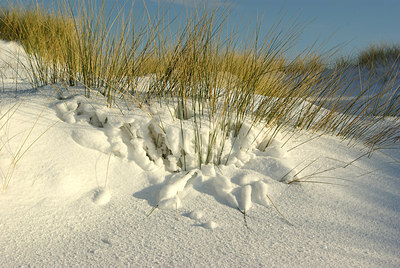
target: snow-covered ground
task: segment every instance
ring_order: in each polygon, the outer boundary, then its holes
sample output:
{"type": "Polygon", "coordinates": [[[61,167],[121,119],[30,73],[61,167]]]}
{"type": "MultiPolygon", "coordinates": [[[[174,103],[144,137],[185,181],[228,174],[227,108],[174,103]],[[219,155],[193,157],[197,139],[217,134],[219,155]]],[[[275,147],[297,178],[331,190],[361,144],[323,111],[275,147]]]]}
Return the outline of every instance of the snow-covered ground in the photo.
{"type": "Polygon", "coordinates": [[[195,158],[191,158],[192,131],[185,128],[186,144],[182,145],[179,121],[171,119],[168,112],[158,109],[158,115],[163,121],[167,136],[157,131],[154,120],[141,110],[125,111],[123,116],[118,109],[107,108],[101,97],[85,98],[81,88],[61,93],[52,85],[35,90],[18,78],[16,64],[4,55],[6,49],[16,52],[17,46],[2,41],[1,48],[3,77],[0,92],[0,170],[2,190],[0,194],[0,266],[37,266],[41,267],[72,266],[205,267],[284,267],[288,266],[317,267],[400,267],[400,148],[375,152],[369,159],[366,155],[367,149],[359,143],[350,147],[337,137],[323,136],[316,139],[306,133],[295,135],[281,147],[285,138],[279,134],[265,153],[257,149],[252,130],[248,136],[239,134],[239,141],[227,145],[231,155],[224,158],[227,165],[195,167],[195,158]],[[191,170],[176,172],[182,164],[182,147],[187,153],[184,158],[191,170]],[[307,182],[287,184],[292,178],[307,179],[307,182]]]}

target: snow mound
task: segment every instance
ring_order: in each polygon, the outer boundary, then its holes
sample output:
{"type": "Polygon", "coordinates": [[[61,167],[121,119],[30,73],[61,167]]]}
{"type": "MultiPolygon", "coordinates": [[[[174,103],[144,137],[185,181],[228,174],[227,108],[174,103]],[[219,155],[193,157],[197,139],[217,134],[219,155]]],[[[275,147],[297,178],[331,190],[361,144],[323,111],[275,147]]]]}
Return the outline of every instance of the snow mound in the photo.
{"type": "Polygon", "coordinates": [[[29,73],[28,70],[30,65],[29,64],[28,56],[22,46],[15,42],[0,40],[0,75],[4,82],[9,82],[17,80],[25,79],[29,77],[29,73]]]}
{"type": "Polygon", "coordinates": [[[214,229],[218,227],[219,226],[216,222],[212,221],[209,221],[203,224],[203,226],[204,228],[209,229],[214,229]]]}
{"type": "MultiPolygon", "coordinates": [[[[22,266],[96,266],[101,263],[107,266],[249,266],[333,266],[342,263],[346,266],[398,267],[400,192],[398,181],[400,150],[382,150],[367,159],[363,146],[348,147],[337,138],[328,136],[313,139],[305,135],[294,135],[285,148],[293,148],[287,152],[283,149],[279,139],[248,141],[243,133],[255,134],[247,125],[233,144],[233,136],[226,137],[226,145],[231,154],[218,164],[212,162],[199,166],[195,164],[196,157],[191,155],[193,130],[186,125],[183,130],[158,106],[156,118],[163,117],[164,131],[145,112],[128,110],[122,115],[107,107],[101,99],[87,99],[79,95],[57,100],[43,112],[28,139],[26,146],[38,138],[16,167],[8,189],[0,193],[0,243],[2,251],[1,267],[22,266]],[[287,185],[299,173],[299,178],[310,178],[309,183],[287,185]],[[182,167],[182,150],[186,152],[187,170],[182,167]],[[182,131],[188,144],[181,144],[182,131]],[[334,168],[347,164],[347,168],[334,168]]],[[[18,98],[2,92],[0,100],[0,123],[0,168],[4,177],[13,158],[41,111],[49,105],[49,96],[55,95],[52,87],[43,87],[40,94],[36,91],[30,91],[18,98]],[[20,101],[22,106],[13,106],[20,101]]]]}
{"type": "MultiPolygon", "coordinates": [[[[240,128],[236,136],[220,137],[224,142],[217,142],[215,151],[203,151],[196,146],[195,132],[190,123],[180,127],[167,111],[157,107],[156,112],[161,121],[157,121],[142,113],[135,111],[128,112],[123,115],[105,106],[99,98],[97,102],[79,95],[58,101],[54,106],[59,118],[66,123],[73,126],[72,139],[81,146],[95,150],[107,155],[112,154],[119,158],[134,162],[145,171],[163,170],[167,171],[165,178],[159,185],[158,195],[155,206],[161,209],[177,210],[182,207],[182,200],[191,196],[193,192],[205,192],[216,197],[221,203],[247,212],[252,208],[254,203],[264,206],[269,206],[269,196],[281,190],[283,183],[292,180],[295,173],[293,168],[286,161],[287,153],[283,150],[280,142],[275,139],[268,138],[268,147],[265,143],[266,138],[257,138],[262,130],[244,123],[240,128]],[[222,156],[219,160],[219,165],[212,161],[206,164],[199,165],[199,149],[202,159],[215,159],[217,155],[222,156]],[[223,144],[222,148],[218,148],[218,144],[223,144]]],[[[205,122],[197,138],[201,139],[201,144],[208,148],[209,134],[212,127],[210,123],[205,122]]]]}
{"type": "Polygon", "coordinates": [[[103,206],[107,204],[111,199],[111,195],[108,189],[103,188],[99,188],[95,193],[93,200],[94,203],[100,206],[103,206]]]}
{"type": "Polygon", "coordinates": [[[189,214],[189,217],[194,220],[201,220],[199,219],[203,218],[204,214],[204,212],[200,210],[195,210],[193,211],[189,214]]]}

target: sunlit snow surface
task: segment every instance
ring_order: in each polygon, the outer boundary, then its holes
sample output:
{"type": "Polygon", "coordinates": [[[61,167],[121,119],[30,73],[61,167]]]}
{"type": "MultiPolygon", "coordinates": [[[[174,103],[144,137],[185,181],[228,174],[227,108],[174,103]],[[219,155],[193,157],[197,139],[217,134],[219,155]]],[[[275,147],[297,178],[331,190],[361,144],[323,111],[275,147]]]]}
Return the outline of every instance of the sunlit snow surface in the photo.
{"type": "Polygon", "coordinates": [[[188,126],[181,131],[179,120],[174,119],[168,111],[158,107],[151,107],[165,125],[166,137],[159,131],[155,122],[142,110],[124,111],[123,116],[117,108],[107,108],[101,96],[85,99],[82,88],[58,93],[52,85],[33,91],[16,67],[17,63],[5,58],[4,51],[20,51],[15,43],[0,42],[1,51],[3,82],[0,91],[0,166],[3,186],[5,178],[9,178],[8,188],[0,193],[0,266],[80,266],[154,266],[171,267],[204,266],[209,267],[304,266],[396,267],[400,265],[400,163],[400,149],[378,151],[369,158],[363,156],[368,151],[361,144],[350,147],[336,137],[324,136],[316,139],[305,133],[294,135],[287,143],[284,137],[280,134],[265,152],[257,150],[257,142],[253,143],[257,129],[251,130],[249,136],[242,135],[235,143],[231,142],[222,165],[205,165],[198,167],[191,147],[193,136],[192,128],[188,126]],[[10,178],[8,176],[13,157],[25,151],[10,178]],[[181,170],[179,160],[183,147],[187,154],[187,171],[181,170]],[[308,183],[287,184],[292,178],[306,178],[313,174],[308,183]],[[182,146],[182,132],[187,142],[182,146]],[[156,135],[162,142],[154,142],[156,135]]]}

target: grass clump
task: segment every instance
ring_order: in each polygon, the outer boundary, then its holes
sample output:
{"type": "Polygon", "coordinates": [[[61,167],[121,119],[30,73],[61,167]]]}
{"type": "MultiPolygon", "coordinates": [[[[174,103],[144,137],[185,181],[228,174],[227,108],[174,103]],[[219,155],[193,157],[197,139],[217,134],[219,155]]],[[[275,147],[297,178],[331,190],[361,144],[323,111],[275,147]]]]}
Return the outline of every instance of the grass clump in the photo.
{"type": "Polygon", "coordinates": [[[395,63],[399,63],[400,59],[400,46],[395,44],[390,45],[388,44],[382,44],[378,45],[371,45],[366,49],[362,50],[357,57],[357,65],[364,66],[370,69],[373,69],[378,67],[391,66],[395,63]]]}
{"type": "MultiPolygon", "coordinates": [[[[230,6],[196,8],[188,12],[177,27],[172,27],[173,20],[168,20],[168,9],[161,9],[152,18],[148,13],[140,20],[134,18],[132,5],[125,20],[121,9],[108,13],[105,8],[105,0],[96,7],[96,3],[81,1],[79,10],[66,1],[57,12],[50,12],[40,8],[26,9],[15,7],[4,9],[0,15],[0,33],[2,37],[21,42],[30,56],[29,68],[33,70],[32,83],[37,86],[49,83],[62,83],[66,86],[84,85],[88,98],[93,90],[101,92],[106,98],[109,105],[113,105],[117,97],[121,97],[132,107],[146,110],[159,129],[152,131],[154,135],[166,141],[168,132],[162,120],[153,109],[166,106],[179,124],[182,147],[175,154],[179,168],[188,169],[206,164],[227,164],[241,136],[246,136],[254,129],[261,129],[254,139],[261,141],[259,148],[265,151],[278,132],[296,133],[302,130],[338,135],[348,140],[364,140],[372,150],[395,143],[399,124],[386,124],[386,119],[391,116],[398,123],[399,111],[398,77],[396,73],[383,81],[372,77],[364,79],[360,65],[383,62],[382,55],[393,58],[397,53],[395,49],[375,48],[359,57],[357,66],[341,63],[329,70],[326,57],[316,52],[306,52],[291,60],[285,54],[292,47],[303,28],[295,22],[284,24],[278,22],[271,26],[269,31],[262,32],[263,26],[261,22],[252,33],[247,33],[243,42],[237,30],[227,31],[230,6]],[[138,86],[144,75],[148,76],[149,82],[139,90],[138,86]],[[191,135],[187,135],[187,129],[191,129],[191,135]],[[362,58],[370,59],[365,64],[362,58]]],[[[167,148],[162,153],[166,159],[171,155],[167,148]]]]}
{"type": "Polygon", "coordinates": [[[64,76],[66,71],[73,72],[72,68],[76,59],[76,55],[69,55],[75,50],[77,39],[76,30],[72,21],[57,12],[48,10],[38,4],[31,8],[13,5],[10,7],[0,9],[0,38],[9,41],[16,41],[22,45],[27,53],[31,56],[30,60],[26,67],[34,72],[29,79],[36,87],[45,84],[58,82],[59,78],[64,76]]]}

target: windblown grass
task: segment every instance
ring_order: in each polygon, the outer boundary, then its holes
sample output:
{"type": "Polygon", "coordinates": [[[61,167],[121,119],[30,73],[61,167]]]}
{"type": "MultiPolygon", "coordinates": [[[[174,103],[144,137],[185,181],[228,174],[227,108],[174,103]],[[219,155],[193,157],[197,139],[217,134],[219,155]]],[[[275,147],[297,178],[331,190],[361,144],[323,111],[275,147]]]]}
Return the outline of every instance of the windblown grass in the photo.
{"type": "MultiPolygon", "coordinates": [[[[350,141],[365,141],[372,151],[398,142],[399,108],[398,72],[383,79],[372,78],[365,80],[361,69],[343,64],[328,70],[328,60],[316,52],[307,52],[290,61],[285,54],[292,47],[302,30],[302,26],[294,22],[285,23],[279,22],[271,26],[269,31],[260,31],[265,26],[260,23],[252,33],[248,33],[245,41],[241,41],[238,31],[227,32],[230,5],[211,8],[204,7],[189,11],[180,23],[180,27],[172,29],[172,22],[167,19],[168,9],[160,9],[157,16],[152,17],[146,12],[144,18],[134,19],[132,8],[125,20],[121,10],[115,10],[111,14],[106,12],[104,0],[95,10],[91,2],[81,1],[79,11],[65,1],[60,9],[51,13],[40,8],[26,9],[14,6],[8,9],[3,9],[0,15],[0,37],[21,42],[30,56],[29,68],[33,70],[32,83],[36,86],[49,83],[61,83],[66,86],[85,85],[88,98],[93,89],[101,92],[107,99],[109,106],[113,105],[117,97],[123,98],[131,107],[145,109],[160,128],[156,132],[164,138],[167,134],[161,119],[151,112],[151,108],[167,105],[180,124],[182,142],[193,144],[198,168],[207,163],[226,164],[239,135],[247,135],[254,127],[263,127],[257,137],[261,142],[259,148],[265,151],[278,132],[295,133],[303,130],[338,135],[350,141]],[[189,125],[194,131],[193,141],[187,140],[184,132],[189,125]],[[146,86],[139,89],[138,85],[143,75],[149,75],[150,79],[146,86]],[[208,132],[204,139],[204,128],[208,132]]],[[[371,49],[359,57],[359,64],[365,61],[368,66],[377,61],[385,63],[384,58],[397,54],[396,49],[371,49]]],[[[189,169],[186,147],[183,143],[179,162],[182,169],[189,169]]]]}
{"type": "Polygon", "coordinates": [[[363,49],[354,55],[350,56],[341,56],[336,58],[333,65],[337,68],[343,68],[351,66],[355,67],[356,66],[360,68],[366,68],[372,70],[379,68],[389,68],[400,61],[400,44],[392,44],[382,43],[380,44],[372,44],[363,49]]]}
{"type": "Polygon", "coordinates": [[[371,69],[379,67],[390,66],[394,64],[395,62],[399,63],[400,59],[400,45],[392,44],[393,45],[385,44],[378,45],[371,45],[366,49],[362,50],[357,57],[357,65],[365,66],[371,69]]]}
{"type": "Polygon", "coordinates": [[[10,41],[18,41],[32,58],[26,68],[32,69],[35,73],[30,79],[35,86],[38,86],[49,83],[55,83],[59,80],[58,78],[64,75],[65,68],[67,68],[74,62],[75,58],[71,56],[67,58],[65,56],[71,51],[75,50],[74,46],[77,37],[74,26],[71,20],[66,18],[55,12],[51,12],[47,10],[41,5],[37,5],[32,8],[27,8],[12,5],[8,8],[3,7],[0,11],[0,32],[1,38],[10,41]]]}

